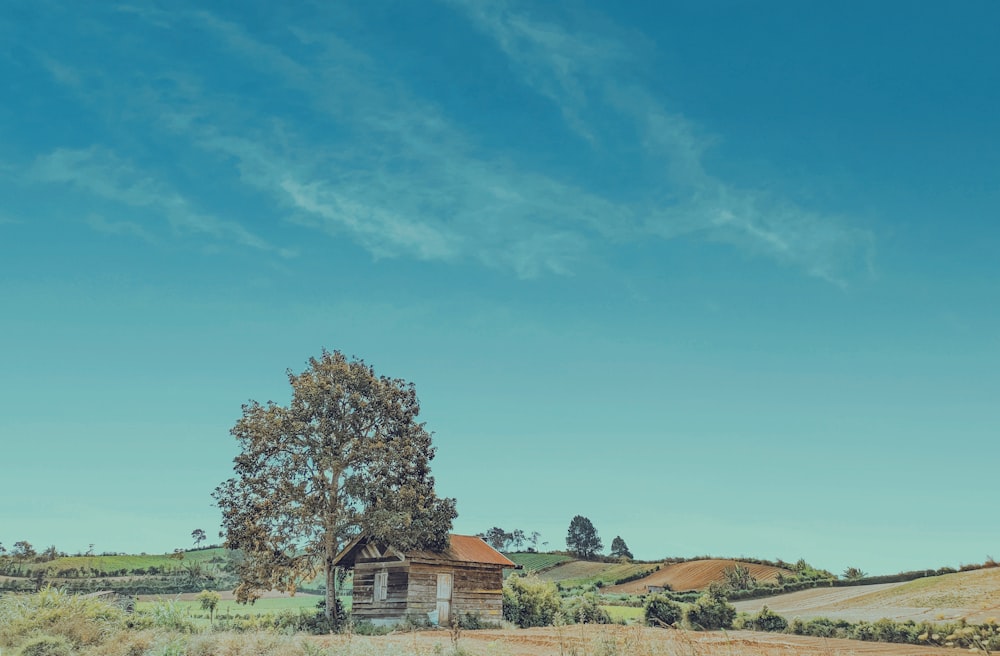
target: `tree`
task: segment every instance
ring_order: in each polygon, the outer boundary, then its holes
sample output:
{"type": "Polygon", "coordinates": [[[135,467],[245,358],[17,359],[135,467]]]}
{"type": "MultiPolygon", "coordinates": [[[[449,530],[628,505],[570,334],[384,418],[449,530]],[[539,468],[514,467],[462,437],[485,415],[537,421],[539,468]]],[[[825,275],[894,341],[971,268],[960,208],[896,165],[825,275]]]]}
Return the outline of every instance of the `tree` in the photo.
{"type": "Polygon", "coordinates": [[[242,407],[242,416],[230,431],[242,447],[234,466],[235,475],[212,493],[222,512],[226,548],[243,550],[244,557],[237,567],[237,601],[253,602],[263,590],[281,589],[293,592],[300,581],[325,573],[327,619],[333,622],[336,605],[336,569],[334,559],[346,542],[361,534],[403,550],[418,549],[442,550],[448,546],[448,532],[456,515],[454,499],[436,497],[429,464],[435,454],[430,434],[417,419],[420,409],[413,383],[377,375],[361,360],[325,350],[300,374],[286,373],[293,392],[288,406],[252,401],[242,407]]]}
{"type": "Polygon", "coordinates": [[[22,540],[14,543],[11,554],[15,561],[22,562],[32,559],[36,556],[36,552],[30,543],[22,540]]]}
{"type": "Polygon", "coordinates": [[[203,529],[198,528],[191,532],[191,536],[194,541],[196,548],[205,540],[207,536],[203,529]]]}
{"type": "Polygon", "coordinates": [[[624,540],[620,536],[616,536],[611,543],[610,555],[615,557],[633,559],[633,555],[624,540]]]}
{"type": "Polygon", "coordinates": [[[751,573],[747,566],[736,562],[733,566],[727,567],[723,570],[723,575],[729,589],[733,591],[740,591],[754,589],[757,585],[757,580],[751,573]]]}
{"type": "Polygon", "coordinates": [[[578,515],[571,520],[566,540],[567,548],[578,557],[584,559],[591,559],[603,546],[595,528],[588,518],[578,515]]]}
{"type": "Polygon", "coordinates": [[[842,575],[844,579],[851,580],[859,580],[865,578],[868,574],[859,568],[855,567],[849,567],[844,570],[843,575],[842,575]]]}
{"type": "Polygon", "coordinates": [[[221,599],[220,593],[206,589],[197,595],[196,600],[199,602],[202,609],[208,611],[210,615],[210,623],[214,625],[214,613],[221,599]]]}
{"type": "Polygon", "coordinates": [[[482,538],[485,542],[498,551],[504,551],[511,539],[512,534],[499,527],[493,527],[481,534],[478,537],[482,538]]]}

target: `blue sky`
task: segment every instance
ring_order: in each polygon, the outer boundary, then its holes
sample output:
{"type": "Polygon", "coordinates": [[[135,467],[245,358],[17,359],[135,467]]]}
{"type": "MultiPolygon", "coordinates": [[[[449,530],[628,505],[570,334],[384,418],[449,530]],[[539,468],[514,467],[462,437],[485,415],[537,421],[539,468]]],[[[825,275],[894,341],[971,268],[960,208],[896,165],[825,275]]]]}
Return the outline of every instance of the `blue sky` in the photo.
{"type": "Polygon", "coordinates": [[[806,560],[837,572],[851,564],[876,573],[975,562],[1000,553],[1000,523],[995,521],[1000,415],[1000,79],[996,3],[971,1],[952,8],[908,3],[693,2],[531,3],[456,0],[437,3],[132,3],[15,2],[0,15],[0,297],[2,304],[0,539],[73,550],[161,552],[189,544],[194,527],[214,534],[220,518],[208,495],[229,473],[237,444],[227,433],[247,399],[288,401],[286,369],[301,370],[323,347],[361,356],[381,373],[414,381],[439,451],[434,466],[439,493],[458,498],[457,532],[474,533],[496,525],[540,532],[550,548],[561,548],[572,516],[590,517],[607,545],[620,534],[639,558],[705,554],[806,560]]]}

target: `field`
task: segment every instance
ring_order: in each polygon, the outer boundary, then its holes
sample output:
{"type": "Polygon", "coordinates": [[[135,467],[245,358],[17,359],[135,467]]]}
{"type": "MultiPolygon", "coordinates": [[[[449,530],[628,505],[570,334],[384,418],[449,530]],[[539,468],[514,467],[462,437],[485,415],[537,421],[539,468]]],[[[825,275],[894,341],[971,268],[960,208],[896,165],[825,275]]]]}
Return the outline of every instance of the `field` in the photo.
{"type": "Polygon", "coordinates": [[[145,570],[155,567],[167,570],[178,569],[189,563],[205,563],[215,560],[224,560],[227,552],[221,548],[212,548],[183,552],[183,559],[179,559],[167,554],[115,555],[73,556],[60,557],[48,562],[36,563],[27,563],[22,566],[30,570],[40,569],[47,570],[87,570],[101,572],[109,572],[145,570]]]}
{"type": "MultiPolygon", "coordinates": [[[[240,604],[236,602],[232,592],[220,592],[221,599],[216,610],[216,617],[229,614],[236,615],[261,615],[288,610],[315,609],[322,596],[298,593],[294,596],[272,592],[259,599],[253,604],[240,604]]],[[[171,604],[182,613],[201,616],[204,612],[194,593],[184,593],[186,594],[157,596],[141,595],[137,606],[140,610],[150,608],[156,604],[166,602],[171,604]]]]}
{"type": "Polygon", "coordinates": [[[589,561],[569,560],[539,573],[539,578],[545,581],[558,582],[563,588],[584,587],[600,583],[603,586],[611,586],[617,580],[645,572],[655,568],[656,564],[616,563],[609,563],[589,561]]]}
{"type": "Polygon", "coordinates": [[[504,555],[520,566],[524,572],[539,572],[553,567],[561,563],[572,560],[571,557],[563,554],[547,553],[524,552],[504,553],[504,555]]]}
{"type": "Polygon", "coordinates": [[[776,612],[789,618],[825,617],[853,621],[873,621],[884,618],[900,621],[949,621],[964,618],[972,622],[982,622],[991,619],[1000,619],[1000,567],[924,578],[908,582],[839,588],[818,588],[761,599],[735,602],[734,606],[740,611],[757,612],[764,604],[776,612]]]}
{"type": "Polygon", "coordinates": [[[720,559],[705,559],[665,565],[659,570],[644,578],[624,584],[612,586],[604,589],[605,592],[617,593],[644,594],[650,585],[658,586],[669,585],[674,591],[684,591],[705,589],[711,582],[724,580],[723,571],[727,568],[739,564],[748,568],[753,576],[760,582],[776,580],[779,573],[788,576],[793,575],[791,571],[771,566],[720,559]]]}

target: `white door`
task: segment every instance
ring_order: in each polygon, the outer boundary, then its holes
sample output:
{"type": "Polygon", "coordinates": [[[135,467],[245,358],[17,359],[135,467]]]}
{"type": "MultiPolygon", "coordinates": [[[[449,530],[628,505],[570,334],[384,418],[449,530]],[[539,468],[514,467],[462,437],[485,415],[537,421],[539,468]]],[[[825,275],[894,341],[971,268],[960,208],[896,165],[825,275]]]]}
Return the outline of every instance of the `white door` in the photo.
{"type": "Polygon", "coordinates": [[[438,623],[442,626],[449,626],[451,622],[450,616],[453,581],[453,574],[449,573],[439,573],[437,576],[437,605],[438,623]]]}

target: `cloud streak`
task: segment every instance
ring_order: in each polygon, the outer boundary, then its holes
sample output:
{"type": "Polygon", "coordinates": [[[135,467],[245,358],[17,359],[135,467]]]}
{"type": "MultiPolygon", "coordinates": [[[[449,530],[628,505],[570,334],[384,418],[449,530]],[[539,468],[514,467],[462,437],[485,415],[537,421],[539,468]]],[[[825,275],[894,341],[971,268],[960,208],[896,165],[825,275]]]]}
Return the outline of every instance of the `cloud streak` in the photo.
{"type": "MultiPolygon", "coordinates": [[[[229,241],[258,250],[273,251],[277,249],[236,222],[224,220],[195,209],[187,199],[164,183],[142,173],[130,163],[108,150],[97,146],[86,149],[59,149],[37,158],[27,173],[28,180],[43,183],[61,183],[102,199],[132,208],[148,210],[151,215],[162,217],[176,232],[206,235],[221,241],[229,241]]],[[[98,231],[117,234],[130,234],[151,241],[153,236],[148,227],[133,221],[110,221],[102,217],[94,216],[87,222],[98,231]]]]}
{"type": "MultiPolygon", "coordinates": [[[[617,249],[644,242],[692,235],[791,266],[842,285],[863,267],[873,248],[871,235],[840,218],[802,207],[775,192],[738,188],[706,170],[706,155],[713,140],[701,127],[666,105],[630,71],[648,45],[597,20],[589,31],[564,22],[543,20],[512,3],[451,0],[445,3],[491,39],[522,86],[552,106],[568,133],[580,139],[585,156],[609,169],[634,167],[640,182],[625,191],[578,173],[573,166],[548,167],[525,142],[500,150],[452,109],[388,69],[385,62],[328,26],[336,20],[284,21],[282,30],[263,33],[204,10],[161,12],[142,5],[119,7],[121,17],[162,34],[183,33],[266,93],[255,95],[225,87],[228,81],[202,69],[201,61],[150,51],[129,87],[92,64],[67,65],[50,52],[39,57],[54,81],[70,89],[114,122],[124,101],[130,136],[139,127],[180,146],[179,155],[205,167],[192,152],[202,152],[218,175],[235,173],[244,193],[268,199],[255,225],[228,220],[197,209],[210,204],[181,184],[144,173],[111,146],[57,149],[37,158],[29,170],[33,181],[67,185],[123,207],[148,209],[177,233],[227,241],[264,252],[289,254],[260,237],[286,221],[359,244],[376,258],[402,257],[459,264],[471,261],[527,278],[546,274],[571,275],[617,249]]],[[[151,231],[144,221],[92,221],[94,229],[139,235],[151,231]]],[[[129,51],[115,54],[127,62],[129,51]]]]}
{"type": "Polygon", "coordinates": [[[632,208],[645,217],[644,228],[647,233],[667,240],[683,234],[702,233],[712,240],[728,242],[744,250],[804,269],[809,274],[843,286],[853,270],[868,268],[874,241],[869,232],[851,227],[836,217],[814,212],[772,194],[736,187],[706,172],[704,162],[709,140],[698,137],[699,128],[680,114],[667,108],[629,75],[627,68],[619,65],[629,60],[627,45],[618,38],[570,30],[558,24],[530,18],[516,3],[503,1],[449,0],[450,4],[465,14],[479,29],[491,36],[516,68],[524,83],[557,105],[572,129],[592,142],[609,119],[594,109],[597,104],[613,112],[611,120],[629,122],[636,130],[652,161],[662,166],[663,181],[679,200],[666,204],[649,204],[632,208]]]}

